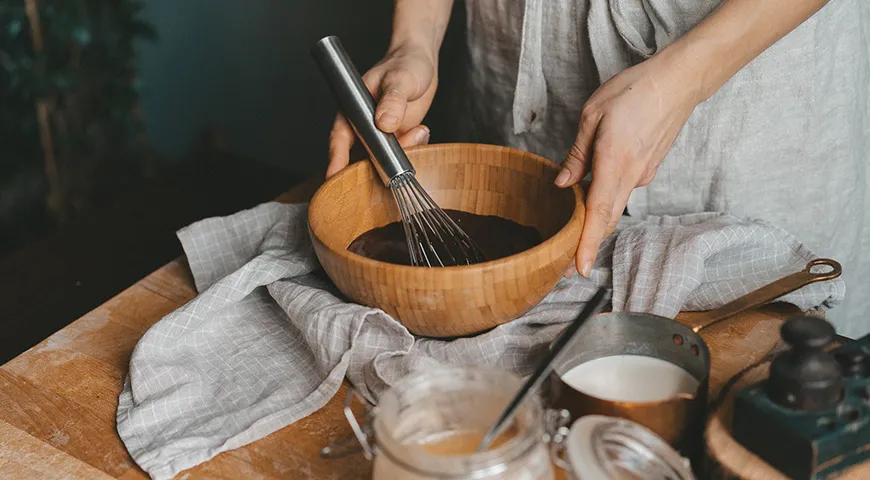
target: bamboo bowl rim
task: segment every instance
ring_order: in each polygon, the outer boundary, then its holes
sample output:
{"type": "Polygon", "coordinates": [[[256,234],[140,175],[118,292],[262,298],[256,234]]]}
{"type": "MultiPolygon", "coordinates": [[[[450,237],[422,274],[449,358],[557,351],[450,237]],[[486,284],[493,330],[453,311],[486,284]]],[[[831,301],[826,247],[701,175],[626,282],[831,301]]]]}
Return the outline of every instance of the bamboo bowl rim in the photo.
{"type": "MultiPolygon", "coordinates": [[[[389,268],[399,272],[422,275],[450,275],[484,271],[504,268],[533,257],[535,253],[558,243],[566,237],[573,235],[579,236],[585,214],[584,194],[577,183],[564,190],[570,189],[574,194],[574,207],[571,217],[557,232],[536,246],[513,255],[493,260],[470,265],[439,267],[416,267],[379,261],[349,251],[346,246],[337,246],[335,241],[328,241],[318,234],[319,229],[313,228],[311,220],[323,196],[327,186],[336,182],[345,175],[350,175],[356,169],[374,169],[369,159],[364,159],[346,167],[321,185],[310,200],[308,212],[308,222],[310,231],[325,247],[343,260],[363,266],[374,268],[389,268]]],[[[409,154],[417,151],[433,149],[456,150],[463,148],[471,148],[481,151],[507,151],[513,154],[527,157],[527,159],[548,167],[559,168],[559,164],[539,155],[513,148],[488,144],[466,143],[440,143],[411,147],[404,150],[409,154]]],[[[375,172],[372,180],[384,186],[375,172]]],[[[561,188],[553,184],[553,188],[561,188]]]]}

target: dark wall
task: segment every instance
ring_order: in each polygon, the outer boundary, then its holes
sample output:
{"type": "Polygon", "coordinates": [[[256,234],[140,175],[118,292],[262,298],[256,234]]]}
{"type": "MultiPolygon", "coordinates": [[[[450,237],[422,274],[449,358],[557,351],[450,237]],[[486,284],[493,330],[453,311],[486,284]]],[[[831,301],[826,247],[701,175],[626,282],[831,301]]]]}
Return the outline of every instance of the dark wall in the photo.
{"type": "MultiPolygon", "coordinates": [[[[188,151],[204,129],[214,127],[220,133],[229,150],[242,156],[305,174],[322,170],[326,164],[327,138],[336,107],[308,53],[311,46],[324,35],[338,35],[360,69],[365,70],[382,56],[388,44],[392,9],[392,1],[328,0],[187,0],[181,1],[147,0],[146,16],[155,26],[160,38],[158,44],[141,47],[140,66],[145,87],[143,101],[150,140],[158,155],[170,160],[179,158],[188,151]]],[[[462,18],[453,20],[441,58],[454,56],[461,44],[459,36],[464,25],[462,18]]],[[[437,97],[429,124],[449,121],[445,102],[437,97]]],[[[457,62],[442,61],[442,98],[452,88],[450,68],[457,62]]],[[[433,138],[438,130],[433,124],[433,138]]]]}

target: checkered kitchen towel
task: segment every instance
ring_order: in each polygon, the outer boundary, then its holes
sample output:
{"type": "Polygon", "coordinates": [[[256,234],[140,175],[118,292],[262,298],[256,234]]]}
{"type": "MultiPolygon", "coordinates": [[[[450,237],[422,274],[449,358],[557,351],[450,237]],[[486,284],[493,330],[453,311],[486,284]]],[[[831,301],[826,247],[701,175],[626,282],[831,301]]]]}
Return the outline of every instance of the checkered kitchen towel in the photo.
{"type": "MultiPolygon", "coordinates": [[[[224,451],[251,443],[318,410],[336,393],[345,376],[370,400],[411,369],[446,363],[495,366],[526,375],[565,322],[574,317],[600,284],[612,287],[613,310],[647,312],[671,317],[681,310],[704,310],[719,306],[762,285],[803,268],[814,255],[788,233],[762,221],[743,221],[727,215],[709,214],[651,218],[641,223],[625,223],[605,242],[590,279],[579,277],[561,281],[545,300],[524,317],[477,336],[449,341],[415,337],[383,311],[346,302],[320,270],[306,230],[307,205],[269,203],[230,216],[200,221],[178,232],[197,286],[199,297],[162,319],[145,334],[135,348],[117,413],[118,432],[135,461],[155,479],[167,479],[224,451]]],[[[826,310],[843,300],[845,287],[841,279],[809,285],[783,299],[805,309],[826,310]]]]}

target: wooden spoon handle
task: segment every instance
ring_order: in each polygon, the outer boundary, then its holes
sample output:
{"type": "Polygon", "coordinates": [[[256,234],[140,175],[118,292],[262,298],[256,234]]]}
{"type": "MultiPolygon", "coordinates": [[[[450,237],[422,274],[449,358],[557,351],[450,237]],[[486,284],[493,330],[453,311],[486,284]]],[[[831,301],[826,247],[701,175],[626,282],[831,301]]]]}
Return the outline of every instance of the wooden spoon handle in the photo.
{"type": "Polygon", "coordinates": [[[720,307],[698,316],[686,324],[696,333],[703,329],[740,313],[757,308],[807,285],[812,283],[834,279],[840,276],[842,272],[841,266],[836,260],[820,258],[809,261],[804,270],[787,276],[762,287],[720,307]],[[830,270],[823,273],[812,273],[812,268],[817,266],[829,266],[830,270]]]}

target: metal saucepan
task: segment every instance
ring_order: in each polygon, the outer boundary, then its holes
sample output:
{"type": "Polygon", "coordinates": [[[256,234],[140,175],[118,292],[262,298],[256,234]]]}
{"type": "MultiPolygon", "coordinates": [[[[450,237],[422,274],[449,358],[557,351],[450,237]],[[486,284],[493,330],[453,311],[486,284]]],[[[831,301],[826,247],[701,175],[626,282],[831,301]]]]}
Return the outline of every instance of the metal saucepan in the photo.
{"type": "Polygon", "coordinates": [[[710,361],[708,347],[698,332],[727,318],[758,307],[811,283],[834,279],[842,273],[839,262],[827,259],[814,259],[802,271],[792,274],[741,297],[717,309],[699,315],[686,324],[661,316],[633,313],[607,313],[594,316],[587,320],[571,346],[567,347],[559,362],[555,364],[550,379],[548,397],[554,407],[569,410],[573,420],[585,415],[594,414],[625,418],[645,426],[690,458],[699,453],[706,414],[710,361]],[[578,366],[603,357],[612,357],[618,355],[652,357],[680,367],[698,382],[696,390],[653,401],[631,401],[598,398],[574,388],[563,380],[564,375],[578,366]],[[813,273],[812,268],[821,266],[829,266],[829,272],[813,273]]]}

